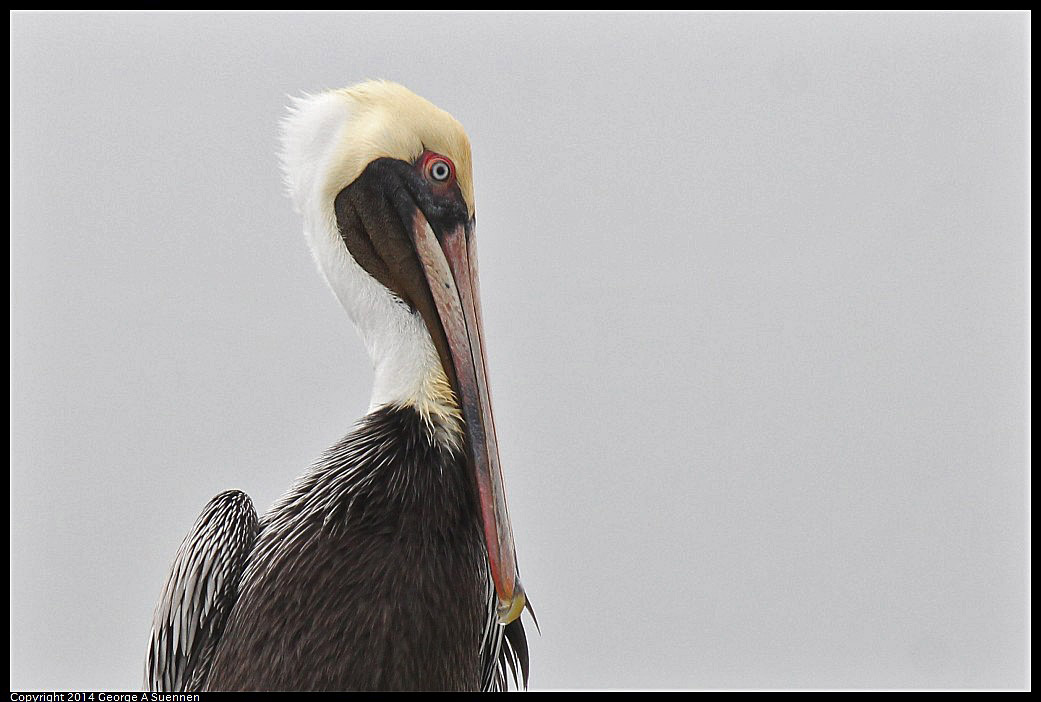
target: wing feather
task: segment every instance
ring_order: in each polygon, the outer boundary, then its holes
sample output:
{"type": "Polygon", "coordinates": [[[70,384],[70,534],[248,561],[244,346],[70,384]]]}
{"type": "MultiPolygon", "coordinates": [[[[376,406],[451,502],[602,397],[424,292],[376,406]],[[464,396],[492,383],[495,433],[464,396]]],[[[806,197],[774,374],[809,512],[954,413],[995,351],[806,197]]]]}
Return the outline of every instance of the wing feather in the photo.
{"type": "MultiPolygon", "coordinates": [[[[522,685],[526,690],[528,683],[529,662],[527,642],[523,625],[519,617],[511,623],[504,626],[498,623],[496,612],[497,599],[490,577],[488,583],[488,607],[484,632],[481,648],[482,653],[483,691],[507,691],[509,687],[509,679],[512,678],[514,687],[519,689],[522,685]]],[[[538,624],[531,606],[529,601],[525,606],[537,628],[538,624]]]]}
{"type": "Polygon", "coordinates": [[[238,585],[259,531],[257,514],[250,498],[240,491],[226,491],[210,500],[179,548],[155,610],[145,670],[145,686],[152,692],[189,692],[204,679],[215,646],[223,632],[227,617],[238,595],[238,585]]]}

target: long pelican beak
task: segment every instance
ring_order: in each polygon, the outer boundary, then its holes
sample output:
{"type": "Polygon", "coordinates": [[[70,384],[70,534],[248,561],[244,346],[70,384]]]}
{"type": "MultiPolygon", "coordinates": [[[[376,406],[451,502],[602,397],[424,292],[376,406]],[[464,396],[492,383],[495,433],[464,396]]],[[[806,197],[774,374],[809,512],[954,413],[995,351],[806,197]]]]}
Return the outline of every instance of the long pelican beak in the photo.
{"type": "Polygon", "coordinates": [[[443,330],[465,426],[468,459],[475,475],[491,573],[498,598],[498,619],[503,625],[515,620],[523,610],[526,600],[517,569],[514,541],[506,503],[488,384],[479,296],[473,221],[451,227],[437,236],[423,213],[417,208],[414,214],[410,233],[433,299],[443,330]]]}

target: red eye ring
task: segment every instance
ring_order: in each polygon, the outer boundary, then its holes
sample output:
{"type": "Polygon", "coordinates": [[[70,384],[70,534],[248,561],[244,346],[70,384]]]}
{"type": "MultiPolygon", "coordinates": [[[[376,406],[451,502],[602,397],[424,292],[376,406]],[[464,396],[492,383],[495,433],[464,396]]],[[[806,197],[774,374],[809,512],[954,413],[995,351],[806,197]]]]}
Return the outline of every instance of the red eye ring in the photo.
{"type": "Polygon", "coordinates": [[[454,165],[451,160],[446,157],[430,152],[424,154],[422,162],[422,168],[425,176],[434,183],[440,185],[445,185],[451,183],[455,175],[455,170],[454,165]]]}

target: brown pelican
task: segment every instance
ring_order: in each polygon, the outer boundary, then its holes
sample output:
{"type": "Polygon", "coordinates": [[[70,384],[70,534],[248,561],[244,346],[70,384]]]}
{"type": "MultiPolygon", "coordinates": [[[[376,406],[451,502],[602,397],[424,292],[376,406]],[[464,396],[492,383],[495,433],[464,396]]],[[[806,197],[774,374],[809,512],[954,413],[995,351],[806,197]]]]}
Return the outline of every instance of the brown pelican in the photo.
{"type": "Polygon", "coordinates": [[[489,395],[474,244],[474,206],[470,142],[454,117],[397,84],[379,81],[297,99],[283,125],[283,166],[287,186],[322,274],[358,329],[375,367],[375,383],[369,412],[347,436],[329,449],[259,520],[249,497],[238,491],[224,492],[209,502],[180,547],[155,611],[146,666],[146,686],[153,691],[242,690],[501,690],[507,687],[507,670],[527,680],[527,644],[519,616],[525,605],[506,506],[489,395]]]}

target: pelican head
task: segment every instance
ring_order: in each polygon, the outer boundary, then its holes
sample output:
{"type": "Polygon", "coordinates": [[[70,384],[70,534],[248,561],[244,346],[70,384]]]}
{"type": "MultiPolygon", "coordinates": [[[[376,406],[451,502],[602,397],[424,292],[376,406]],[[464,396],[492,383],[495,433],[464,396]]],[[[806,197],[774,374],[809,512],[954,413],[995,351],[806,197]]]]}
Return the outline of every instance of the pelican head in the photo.
{"type": "Polygon", "coordinates": [[[474,203],[470,144],[464,129],[451,115],[396,83],[374,81],[296,99],[283,125],[283,168],[290,197],[303,218],[305,235],[324,278],[351,317],[367,347],[376,375],[370,410],[384,406],[411,407],[424,419],[434,436],[449,450],[462,452],[475,477],[491,573],[497,592],[500,622],[507,623],[519,616],[525,601],[518,575],[512,532],[507,512],[488,386],[479,297],[474,234],[474,203]]]}

